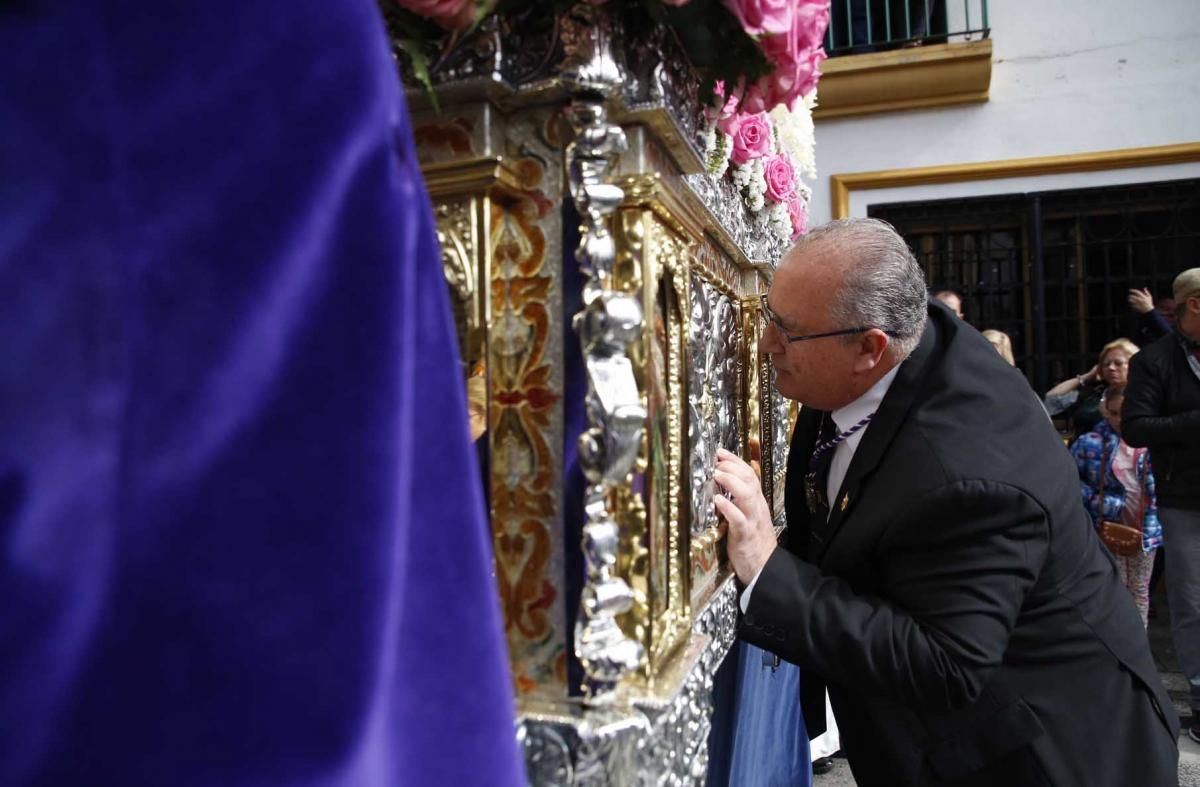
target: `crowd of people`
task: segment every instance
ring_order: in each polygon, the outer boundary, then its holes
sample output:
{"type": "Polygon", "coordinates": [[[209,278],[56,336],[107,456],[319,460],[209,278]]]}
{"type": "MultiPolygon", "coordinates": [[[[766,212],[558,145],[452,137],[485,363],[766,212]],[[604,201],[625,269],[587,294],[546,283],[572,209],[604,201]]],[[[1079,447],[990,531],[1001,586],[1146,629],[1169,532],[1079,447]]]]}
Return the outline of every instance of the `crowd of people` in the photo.
{"type": "MultiPolygon", "coordinates": [[[[1196,301],[1200,294],[1200,267],[1179,274],[1170,293],[1156,302],[1148,288],[1129,289],[1127,300],[1136,317],[1135,339],[1120,336],[1105,344],[1091,368],[1056,384],[1044,393],[1043,405],[1047,414],[1058,421],[1078,470],[1082,500],[1099,537],[1112,556],[1121,581],[1131,595],[1145,627],[1152,615],[1151,590],[1166,576],[1173,637],[1191,687],[1193,716],[1188,735],[1200,742],[1200,552],[1191,544],[1200,506],[1200,353],[1197,349],[1196,301]],[[1156,467],[1167,485],[1166,535],[1160,511],[1156,467]],[[1135,363],[1139,345],[1156,348],[1144,363],[1135,363]],[[1165,570],[1164,539],[1171,543],[1170,571],[1165,570]]],[[[930,294],[963,320],[962,293],[952,286],[933,287],[930,294]]],[[[980,331],[1007,363],[1015,365],[1011,339],[1002,331],[987,329],[980,331]]]]}

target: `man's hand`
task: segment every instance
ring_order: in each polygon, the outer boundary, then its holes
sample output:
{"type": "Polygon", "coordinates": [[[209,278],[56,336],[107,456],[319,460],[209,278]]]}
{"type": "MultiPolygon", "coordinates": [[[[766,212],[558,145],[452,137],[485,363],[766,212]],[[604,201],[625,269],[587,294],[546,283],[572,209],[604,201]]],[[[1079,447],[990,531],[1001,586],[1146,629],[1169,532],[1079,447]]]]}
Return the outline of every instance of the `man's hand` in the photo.
{"type": "Polygon", "coordinates": [[[768,560],[777,546],[770,509],[762,493],[759,479],[750,466],[735,455],[723,449],[719,449],[714,479],[726,492],[715,496],[716,509],[728,522],[728,554],[738,578],[744,583],[752,581],[768,560]]]}
{"type": "Polygon", "coordinates": [[[1154,304],[1152,296],[1147,287],[1142,289],[1130,289],[1128,293],[1127,300],[1132,310],[1140,314],[1146,314],[1154,309],[1154,304]]]}

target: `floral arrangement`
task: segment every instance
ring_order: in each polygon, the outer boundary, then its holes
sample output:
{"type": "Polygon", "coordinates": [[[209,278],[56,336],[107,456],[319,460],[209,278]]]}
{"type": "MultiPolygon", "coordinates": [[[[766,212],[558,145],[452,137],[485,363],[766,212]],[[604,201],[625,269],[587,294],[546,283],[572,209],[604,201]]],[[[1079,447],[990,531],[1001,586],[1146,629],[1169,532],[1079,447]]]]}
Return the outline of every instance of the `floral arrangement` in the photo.
{"type": "MultiPolygon", "coordinates": [[[[625,12],[635,25],[665,25],[673,31],[714,99],[703,141],[707,169],[715,177],[730,177],[741,191],[749,210],[762,215],[773,234],[785,241],[804,233],[810,189],[799,179],[801,174],[814,178],[812,111],[820,63],[826,58],[822,43],[829,20],[829,0],[585,0],[593,5],[606,5],[625,12]]],[[[403,49],[409,55],[416,76],[428,85],[430,42],[440,41],[444,52],[489,14],[540,6],[548,14],[583,0],[387,0],[400,10],[403,49]]]]}
{"type": "Polygon", "coordinates": [[[785,243],[805,232],[811,189],[801,181],[801,175],[815,179],[815,140],[811,113],[816,97],[815,88],[792,108],[778,105],[769,112],[752,112],[740,108],[736,97],[725,98],[723,86],[717,85],[717,91],[721,108],[710,113],[703,141],[706,170],[715,178],[729,177],[741,193],[748,209],[753,213],[763,216],[772,234],[785,243]]]}

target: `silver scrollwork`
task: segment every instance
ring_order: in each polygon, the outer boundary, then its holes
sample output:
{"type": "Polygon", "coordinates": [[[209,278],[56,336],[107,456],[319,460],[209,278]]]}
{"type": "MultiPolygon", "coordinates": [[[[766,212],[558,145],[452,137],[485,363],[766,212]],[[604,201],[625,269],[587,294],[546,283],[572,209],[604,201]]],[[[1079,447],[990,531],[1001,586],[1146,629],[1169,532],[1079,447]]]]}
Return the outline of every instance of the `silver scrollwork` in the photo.
{"type": "Polygon", "coordinates": [[[532,785],[580,787],[701,787],[708,773],[708,734],[713,724],[713,681],[737,634],[737,587],[728,576],[692,625],[692,643],[685,658],[689,666],[679,690],[664,698],[633,698],[630,707],[601,708],[573,714],[525,714],[521,720],[521,736],[532,785]]]}
{"type": "Polygon", "coordinates": [[[717,670],[733,645],[736,633],[736,614],[737,592],[733,579],[729,577],[718,590],[693,626],[693,633],[703,645],[676,696],[664,704],[648,701],[634,702],[638,709],[650,719],[652,732],[646,739],[641,750],[641,770],[646,774],[637,784],[678,787],[705,784],[708,767],[707,742],[711,728],[713,711],[713,683],[717,670]]]}
{"type": "Polygon", "coordinates": [[[522,716],[520,739],[525,749],[529,777],[532,784],[567,787],[699,787],[705,783],[708,765],[707,741],[712,722],[714,677],[735,640],[737,591],[733,578],[728,576],[692,626],[692,643],[684,657],[688,667],[680,689],[665,698],[633,698],[629,707],[592,708],[585,713],[547,714],[530,713],[522,716]]]}
{"type": "Polygon", "coordinates": [[[586,575],[575,633],[575,651],[586,673],[583,689],[592,705],[610,702],[619,679],[637,667],[643,657],[643,645],[623,635],[615,617],[629,610],[635,597],[625,581],[614,575],[620,530],[607,504],[611,488],[627,481],[636,461],[647,414],[627,351],[642,330],[643,314],[637,295],[616,290],[612,277],[617,252],[609,225],[611,215],[625,195],[622,189],[606,181],[616,157],[627,146],[623,129],[608,122],[606,101],[618,91],[623,78],[611,54],[611,35],[605,14],[585,5],[576,10],[564,76],[573,93],[566,113],[575,135],[566,150],[569,189],[581,219],[581,238],[575,255],[585,274],[582,311],[575,315],[573,324],[581,340],[588,380],[586,407],[589,426],[579,438],[580,462],[587,480],[583,541],[586,575]]]}
{"type": "Polygon", "coordinates": [[[685,175],[683,180],[696,197],[719,222],[718,232],[727,236],[751,261],[773,269],[786,250],[787,244],[777,238],[767,225],[766,213],[753,214],[747,207],[738,189],[729,178],[714,178],[706,173],[685,175]]]}
{"type": "Polygon", "coordinates": [[[718,447],[740,454],[742,448],[737,408],[738,396],[738,360],[739,336],[735,307],[730,299],[693,270],[690,277],[691,305],[688,330],[691,364],[689,370],[689,444],[691,460],[690,472],[692,493],[692,532],[697,535],[717,525],[717,514],[713,503],[714,489],[713,475],[718,447]]]}

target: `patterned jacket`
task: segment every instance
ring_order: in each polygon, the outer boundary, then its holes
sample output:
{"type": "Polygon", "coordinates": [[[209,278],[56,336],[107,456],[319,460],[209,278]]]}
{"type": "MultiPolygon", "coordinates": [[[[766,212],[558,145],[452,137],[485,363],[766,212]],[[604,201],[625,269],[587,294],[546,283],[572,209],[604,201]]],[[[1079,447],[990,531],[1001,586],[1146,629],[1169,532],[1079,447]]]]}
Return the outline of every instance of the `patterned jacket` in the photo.
{"type": "MultiPolygon", "coordinates": [[[[1102,421],[1093,430],[1079,437],[1070,448],[1079,470],[1083,503],[1098,528],[1101,519],[1120,522],[1126,490],[1112,472],[1112,458],[1120,441],[1119,437],[1106,422],[1102,421]],[[1104,475],[1104,489],[1100,491],[1101,475],[1104,475]]],[[[1144,510],[1142,522],[1143,551],[1149,552],[1162,544],[1162,534],[1157,512],[1157,504],[1154,478],[1147,450],[1136,453],[1136,476],[1142,487],[1144,510]]]]}

